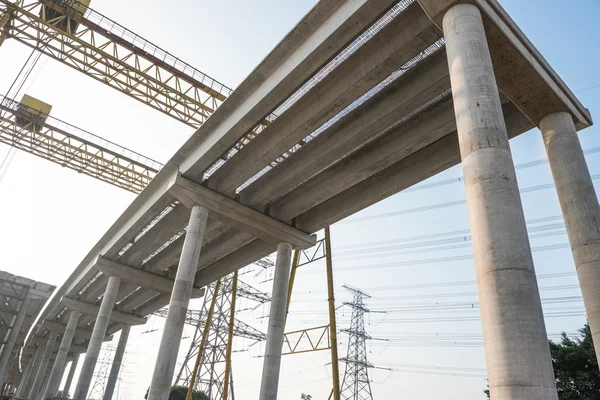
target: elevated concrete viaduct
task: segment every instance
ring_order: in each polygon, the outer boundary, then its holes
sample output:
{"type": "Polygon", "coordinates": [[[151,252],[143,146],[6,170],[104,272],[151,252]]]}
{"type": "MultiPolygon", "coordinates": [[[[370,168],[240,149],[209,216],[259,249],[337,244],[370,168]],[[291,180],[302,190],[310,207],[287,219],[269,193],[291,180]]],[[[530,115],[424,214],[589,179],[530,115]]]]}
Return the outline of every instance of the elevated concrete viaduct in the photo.
{"type": "Polygon", "coordinates": [[[102,341],[122,329],[125,343],[129,328],[166,304],[169,310],[150,387],[149,400],[167,400],[187,307],[191,296],[202,296],[204,286],[277,250],[277,260],[260,400],[277,398],[284,307],[291,249],[312,247],[315,232],[462,161],[472,233],[490,387],[493,400],[525,399],[534,400],[557,399],[538,289],[508,139],[538,126],[542,130],[575,258],[594,339],[600,350],[600,248],[598,203],[576,133],[593,122],[579,101],[495,0],[352,0],[340,1],[322,0],[308,13],[180,149],[91,250],[47,304],[30,333],[22,359],[32,361],[27,380],[45,376],[51,353],[44,351],[54,339],[59,349],[44,393],[22,398],[41,398],[55,395],[69,354],[77,345],[87,350],[75,391],[75,400],[85,400],[102,341]],[[46,347],[35,345],[37,337],[50,338],[46,347]],[[256,127],[255,139],[241,139],[256,127]]]}

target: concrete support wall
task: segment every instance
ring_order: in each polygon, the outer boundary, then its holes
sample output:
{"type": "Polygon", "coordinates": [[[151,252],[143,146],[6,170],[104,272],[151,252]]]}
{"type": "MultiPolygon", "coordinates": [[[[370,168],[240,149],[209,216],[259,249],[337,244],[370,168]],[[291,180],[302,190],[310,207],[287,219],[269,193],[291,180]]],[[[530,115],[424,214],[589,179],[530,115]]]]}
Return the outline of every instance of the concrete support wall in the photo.
{"type": "Polygon", "coordinates": [[[76,387],[74,397],[75,400],[85,400],[90,386],[93,374],[98,358],[103,340],[105,336],[121,281],[119,277],[111,276],[108,281],[106,289],[96,319],[91,337],[80,374],[76,387]]]}
{"type": "Polygon", "coordinates": [[[67,355],[73,339],[81,313],[77,311],[71,311],[60,345],[49,379],[49,382],[44,394],[44,398],[56,396],[62,377],[65,367],[67,355]]]}
{"type": "Polygon", "coordinates": [[[118,344],[115,352],[110,372],[106,383],[104,395],[102,400],[111,400],[113,396],[114,390],[116,385],[124,355],[126,346],[128,339],[131,327],[128,325],[124,325],[121,331],[118,344]]]}
{"type": "Polygon", "coordinates": [[[600,208],[594,187],[571,115],[565,112],[551,114],[541,120],[540,125],[568,234],[593,338],[597,357],[600,361],[600,208]]]}
{"type": "Polygon", "coordinates": [[[48,341],[47,342],[34,379],[28,398],[33,400],[38,398],[38,394],[46,378],[46,374],[51,355],[53,351],[56,341],[58,335],[54,332],[50,332],[48,341]]]}
{"type": "Polygon", "coordinates": [[[69,372],[64,386],[62,390],[62,398],[68,398],[69,391],[70,391],[74,375],[75,372],[78,364],[79,358],[79,354],[75,354],[70,366],[69,372]]]}
{"type": "Polygon", "coordinates": [[[557,400],[557,394],[540,299],[529,242],[502,110],[480,11],[473,4],[459,4],[447,11],[443,19],[443,24],[449,67],[472,236],[482,319],[487,368],[492,400],[557,400]]]}
{"type": "Polygon", "coordinates": [[[273,400],[277,399],[278,386],[284,333],[287,298],[291,266],[292,246],[288,243],[279,243],[277,250],[277,255],[274,278],[268,329],[259,400],[273,400]]]}
{"type": "Polygon", "coordinates": [[[30,362],[29,372],[26,380],[22,380],[16,397],[24,399],[27,398],[31,390],[38,368],[40,362],[43,354],[44,350],[40,345],[36,351],[30,362]]]}
{"type": "Polygon", "coordinates": [[[7,375],[7,368],[9,365],[10,358],[19,333],[27,312],[32,301],[31,299],[25,299],[22,304],[17,316],[12,327],[6,344],[3,348],[3,352],[0,358],[0,376],[3,376],[2,383],[4,383],[5,378],[7,375]]]}
{"type": "Polygon", "coordinates": [[[193,206],[189,221],[173,289],[170,300],[168,312],[150,387],[148,400],[167,400],[173,376],[188,306],[192,291],[194,279],[198,264],[209,211],[204,206],[193,206]]]}

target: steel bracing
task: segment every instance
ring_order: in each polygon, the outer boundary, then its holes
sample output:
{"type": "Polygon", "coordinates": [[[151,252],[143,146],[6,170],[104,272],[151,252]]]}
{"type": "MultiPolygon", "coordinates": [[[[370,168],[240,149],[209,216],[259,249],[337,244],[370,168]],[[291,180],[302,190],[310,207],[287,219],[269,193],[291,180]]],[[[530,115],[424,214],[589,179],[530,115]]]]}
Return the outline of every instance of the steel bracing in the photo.
{"type": "Polygon", "coordinates": [[[367,360],[366,341],[372,338],[365,332],[364,319],[364,314],[370,312],[363,301],[371,296],[357,289],[344,285],[343,287],[352,293],[353,297],[353,302],[345,302],[343,304],[352,308],[351,324],[350,328],[341,330],[349,335],[347,356],[341,359],[346,365],[344,376],[340,389],[341,399],[346,400],[372,400],[373,398],[371,390],[368,369],[375,367],[367,360]]]}
{"type": "Polygon", "coordinates": [[[52,117],[45,115],[33,115],[17,101],[0,96],[0,142],[51,161],[55,163],[135,193],[139,193],[150,181],[162,167],[160,163],[52,117]]]}
{"type": "Polygon", "coordinates": [[[103,349],[104,350],[104,354],[101,360],[99,360],[94,373],[94,380],[88,395],[87,398],[89,400],[102,400],[106,389],[106,382],[107,382],[115,352],[115,346],[110,345],[103,349]]]}
{"type": "Polygon", "coordinates": [[[47,55],[172,117],[195,128],[201,125],[230,93],[231,89],[211,78],[108,18],[78,2],[69,0],[49,1],[21,0],[16,2],[1,0],[0,5],[0,21],[4,21],[2,37],[14,39],[47,55]]]}
{"type": "Polygon", "coordinates": [[[329,325],[315,327],[284,333],[284,339],[282,355],[298,354],[318,351],[331,350],[332,390],[328,399],[340,400],[340,390],[336,318],[335,311],[335,301],[333,277],[333,265],[330,230],[328,226],[324,230],[324,237],[309,249],[295,251],[289,283],[286,311],[286,322],[290,309],[290,305],[296,276],[298,268],[322,259],[326,259],[326,272],[328,296],[329,325]]]}
{"type": "MultiPolygon", "coordinates": [[[[270,296],[241,281],[234,279],[233,273],[208,286],[204,298],[204,302],[201,310],[187,310],[186,323],[195,327],[190,346],[176,376],[174,384],[189,386],[192,381],[195,389],[202,390],[209,395],[211,399],[225,399],[224,390],[232,392],[233,380],[231,376],[230,358],[226,357],[228,346],[231,342],[230,335],[259,341],[266,340],[266,335],[234,317],[233,296],[244,298],[262,304],[270,301],[270,296]],[[194,368],[200,349],[203,349],[200,363],[194,368]],[[230,382],[230,386],[223,385],[226,380],[230,382]],[[229,367],[229,379],[225,377],[229,367]],[[208,322],[209,331],[205,330],[208,322]],[[230,321],[234,321],[232,327],[230,321]]],[[[165,318],[168,310],[164,307],[153,314],[165,318]]],[[[266,259],[256,265],[272,265],[271,261],[266,259]]]]}

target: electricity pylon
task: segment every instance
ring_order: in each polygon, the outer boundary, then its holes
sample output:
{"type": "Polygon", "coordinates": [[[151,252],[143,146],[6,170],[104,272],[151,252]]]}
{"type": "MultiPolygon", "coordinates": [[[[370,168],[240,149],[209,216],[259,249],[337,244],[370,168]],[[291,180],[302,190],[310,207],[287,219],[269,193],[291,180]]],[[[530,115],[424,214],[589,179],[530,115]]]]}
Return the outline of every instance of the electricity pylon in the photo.
{"type": "Polygon", "coordinates": [[[115,347],[109,344],[103,351],[103,357],[99,362],[94,374],[94,382],[90,390],[87,400],[99,400],[103,399],[104,394],[109,373],[112,363],[114,357],[115,347]]]}
{"type": "Polygon", "coordinates": [[[364,314],[370,312],[363,301],[371,296],[358,289],[343,285],[345,289],[352,293],[353,297],[353,302],[344,302],[343,304],[352,308],[351,324],[349,329],[341,330],[349,335],[347,356],[341,359],[346,365],[344,376],[340,391],[342,400],[372,400],[373,398],[367,369],[375,367],[367,360],[366,345],[366,341],[372,339],[365,330],[364,321],[364,314]]]}
{"type": "MultiPolygon", "coordinates": [[[[235,310],[234,297],[242,297],[263,304],[270,301],[270,296],[237,279],[233,273],[224,277],[219,281],[207,286],[202,309],[198,311],[196,328],[188,351],[173,384],[191,386],[196,390],[203,390],[212,400],[226,399],[225,395],[233,394],[233,380],[231,372],[231,358],[226,356],[227,350],[233,336],[253,339],[259,341],[267,339],[265,334],[234,318],[235,310]],[[198,358],[199,350],[202,349],[200,361],[196,362],[197,367],[193,367],[198,358]]],[[[274,265],[272,260],[264,259],[254,264],[264,268],[274,265]]]]}

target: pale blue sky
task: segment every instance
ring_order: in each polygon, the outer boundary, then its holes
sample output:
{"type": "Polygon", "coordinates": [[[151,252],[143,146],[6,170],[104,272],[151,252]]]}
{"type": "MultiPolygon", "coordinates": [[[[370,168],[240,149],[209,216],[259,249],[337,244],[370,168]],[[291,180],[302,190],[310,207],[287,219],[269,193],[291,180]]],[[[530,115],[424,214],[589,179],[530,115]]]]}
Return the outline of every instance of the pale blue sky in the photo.
{"type": "MultiPolygon", "coordinates": [[[[374,342],[367,347],[370,362],[402,371],[372,370],[372,386],[375,399],[402,398],[406,399],[441,398],[452,400],[482,400],[485,382],[481,377],[435,375],[420,367],[449,367],[448,373],[483,376],[485,366],[474,284],[428,287],[414,287],[422,284],[474,281],[474,269],[467,241],[447,241],[425,247],[424,240],[456,239],[469,234],[439,235],[443,233],[469,229],[465,204],[444,204],[465,200],[461,182],[396,195],[332,227],[338,305],[350,298],[340,286],[345,283],[366,289],[373,297],[368,304],[375,310],[391,310],[387,315],[372,314],[365,326],[374,337],[389,338],[391,342],[374,342]],[[431,336],[468,342],[469,347],[441,346],[431,336]],[[455,303],[442,312],[431,303],[455,303]],[[399,241],[424,235],[438,235],[428,239],[399,241]],[[429,318],[445,318],[446,322],[431,322],[429,318]],[[431,205],[430,210],[413,210],[431,205]]],[[[60,284],[131,201],[134,195],[19,151],[0,184],[0,269],[54,284],[60,284]]],[[[314,1],[226,1],[94,0],[91,6],[232,88],[237,85],[313,5],[314,1]]],[[[53,105],[52,115],[163,162],[191,135],[192,129],[60,64],[48,60],[29,87],[27,92],[53,105]]],[[[597,50],[599,2],[591,0],[533,2],[506,0],[501,3],[594,116],[600,115],[600,56],[597,50]]],[[[527,220],[539,221],[532,224],[534,257],[548,314],[581,312],[583,305],[577,298],[580,290],[570,288],[577,283],[566,236],[560,233],[560,219],[539,220],[561,215],[554,188],[525,191],[522,196],[527,220]],[[563,274],[560,278],[549,278],[548,274],[563,274]]],[[[310,393],[316,400],[326,398],[331,386],[327,352],[285,357],[280,392],[280,400],[299,400],[301,392],[310,393]]],[[[121,399],[141,399],[149,381],[161,332],[141,333],[160,328],[161,320],[151,320],[146,326],[133,329],[121,389],[121,399]]],[[[300,271],[290,313],[289,330],[326,323],[325,282],[322,264],[315,264],[300,271]]],[[[258,397],[262,347],[258,345],[234,355],[234,373],[236,396],[249,399],[258,397]]],[[[9,40],[0,47],[0,92],[6,91],[30,50],[9,40]]],[[[516,165],[546,158],[539,132],[534,129],[511,142],[516,165]]],[[[547,164],[517,170],[521,189],[532,188],[552,182],[547,164]]],[[[547,317],[548,332],[573,331],[585,322],[582,316],[547,317]]],[[[266,332],[266,305],[253,312],[240,313],[239,318],[266,332]]],[[[584,150],[600,146],[597,126],[580,133],[584,150]]],[[[430,179],[430,183],[462,176],[458,166],[430,179]]],[[[600,174],[600,155],[592,153],[588,157],[591,174],[600,174]]],[[[349,323],[349,310],[338,310],[340,329],[349,323]]],[[[261,275],[248,281],[267,291],[270,283],[259,283],[266,278],[261,275]]],[[[340,354],[345,355],[347,339],[341,334],[340,354]]],[[[236,349],[247,348],[250,342],[236,341],[236,349]]],[[[9,148],[0,144],[0,160],[9,148]]],[[[190,340],[182,341],[183,352],[190,340]]]]}

